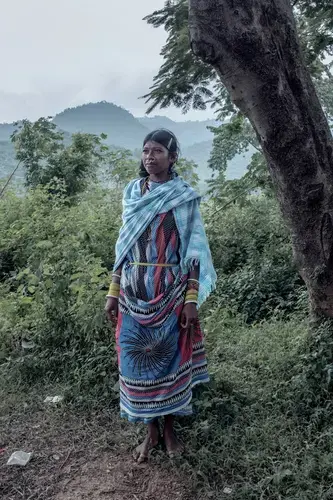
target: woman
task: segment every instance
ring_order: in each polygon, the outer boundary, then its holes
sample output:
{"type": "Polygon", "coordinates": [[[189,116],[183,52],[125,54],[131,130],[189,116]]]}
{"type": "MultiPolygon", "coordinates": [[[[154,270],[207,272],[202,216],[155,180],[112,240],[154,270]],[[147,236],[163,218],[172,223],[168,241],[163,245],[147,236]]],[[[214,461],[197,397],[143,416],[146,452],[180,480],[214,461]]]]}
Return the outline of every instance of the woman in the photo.
{"type": "Polygon", "coordinates": [[[120,401],[121,415],[133,422],[143,422],[148,425],[147,437],[134,453],[136,460],[140,463],[147,459],[150,450],[160,442],[159,417],[164,417],[163,439],[168,453],[172,456],[182,451],[182,446],[176,436],[173,426],[175,415],[191,415],[192,389],[195,385],[209,380],[202,333],[199,325],[197,309],[214,288],[216,277],[207,240],[199,211],[200,196],[174,172],[174,166],[177,161],[179,148],[176,137],[168,130],[157,130],[149,134],[144,140],[141,167],[141,179],[132,181],[125,189],[123,200],[123,223],[116,246],[116,260],[112,281],[107,299],[106,310],[109,319],[117,323],[116,339],[120,377],[120,401]]]}

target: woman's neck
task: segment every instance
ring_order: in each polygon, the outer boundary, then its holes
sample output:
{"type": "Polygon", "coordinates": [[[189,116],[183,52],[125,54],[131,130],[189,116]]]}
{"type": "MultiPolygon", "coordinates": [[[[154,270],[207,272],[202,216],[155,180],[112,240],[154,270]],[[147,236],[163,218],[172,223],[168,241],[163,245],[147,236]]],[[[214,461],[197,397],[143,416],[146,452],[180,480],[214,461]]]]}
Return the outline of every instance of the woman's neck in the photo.
{"type": "Polygon", "coordinates": [[[164,173],[160,174],[152,174],[149,176],[149,180],[153,182],[159,183],[163,183],[168,181],[171,178],[170,173],[164,173]]]}

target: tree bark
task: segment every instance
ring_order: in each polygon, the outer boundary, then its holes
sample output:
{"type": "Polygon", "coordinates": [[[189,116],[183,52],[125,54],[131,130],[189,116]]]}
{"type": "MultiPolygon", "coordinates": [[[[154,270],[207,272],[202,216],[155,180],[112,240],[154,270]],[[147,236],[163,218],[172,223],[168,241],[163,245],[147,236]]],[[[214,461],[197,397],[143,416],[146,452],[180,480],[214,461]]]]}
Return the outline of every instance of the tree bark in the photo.
{"type": "Polygon", "coordinates": [[[318,314],[333,318],[333,142],[328,124],[318,99],[309,73],[303,61],[297,35],[295,22],[289,0],[189,0],[190,35],[193,53],[216,69],[236,106],[249,118],[257,134],[267,160],[285,220],[291,231],[295,261],[307,286],[313,311],[318,314]]]}

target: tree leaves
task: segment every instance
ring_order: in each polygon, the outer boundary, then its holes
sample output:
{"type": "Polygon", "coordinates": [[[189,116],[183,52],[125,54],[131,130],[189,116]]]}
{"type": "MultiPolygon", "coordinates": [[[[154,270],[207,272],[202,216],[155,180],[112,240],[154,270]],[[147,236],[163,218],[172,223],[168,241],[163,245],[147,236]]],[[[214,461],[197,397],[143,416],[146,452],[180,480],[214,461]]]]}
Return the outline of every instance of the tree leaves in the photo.
{"type": "Polygon", "coordinates": [[[49,118],[41,118],[33,123],[28,120],[24,120],[17,124],[17,128],[12,135],[12,141],[15,146],[17,160],[24,164],[26,185],[35,189],[38,185],[47,185],[55,179],[63,181],[67,196],[71,197],[83,191],[87,186],[89,181],[96,179],[97,172],[104,160],[107,148],[101,141],[106,138],[105,133],[100,136],[84,133],[77,133],[72,135],[70,141],[56,126],[49,118]]]}
{"type": "MultiPolygon", "coordinates": [[[[234,109],[228,98],[228,94],[219,80],[214,69],[193,55],[190,44],[188,24],[188,0],[167,0],[163,9],[158,10],[143,18],[146,22],[156,28],[164,27],[168,34],[167,40],[161,51],[163,62],[151,88],[149,93],[143,96],[149,104],[148,114],[158,106],[164,108],[173,105],[180,108],[185,112],[191,108],[196,109],[205,109],[209,105],[218,105],[220,110],[228,108],[230,112],[234,109]]],[[[324,59],[328,54],[332,55],[333,41],[333,8],[331,0],[299,0],[294,3],[294,10],[298,25],[300,39],[306,61],[313,75],[320,76],[325,70],[324,59]]]]}
{"type": "Polygon", "coordinates": [[[188,29],[188,5],[187,0],[180,0],[173,2],[169,0],[165,2],[165,8],[154,12],[145,18],[148,23],[157,28],[163,26],[168,33],[167,41],[161,52],[164,61],[154,81],[149,93],[142,97],[149,103],[148,114],[158,106],[163,108],[173,105],[182,108],[185,113],[190,109],[205,109],[208,101],[213,95],[212,83],[216,78],[215,71],[209,66],[196,59],[191,50],[188,29]]]}
{"type": "MultiPolygon", "coordinates": [[[[149,105],[148,114],[158,106],[164,108],[173,105],[180,108],[185,114],[190,108],[204,110],[210,105],[221,121],[231,117],[230,122],[212,130],[214,134],[213,148],[209,164],[215,173],[210,185],[215,195],[224,200],[227,192],[232,197],[237,197],[240,201],[245,199],[240,194],[243,190],[245,198],[248,191],[256,187],[268,193],[272,193],[272,186],[265,161],[250,123],[238,114],[225,88],[218,78],[214,69],[195,57],[191,51],[188,26],[188,0],[167,0],[163,9],[158,10],[144,19],[155,28],[164,27],[168,34],[167,40],[161,51],[163,62],[149,93],[144,96],[149,105]],[[227,164],[235,155],[252,150],[254,154],[245,174],[241,180],[232,182],[224,180],[227,164]]],[[[326,57],[333,54],[333,5],[331,0],[294,0],[294,9],[301,45],[307,65],[316,81],[318,92],[328,116],[333,117],[333,78],[326,57]]]]}

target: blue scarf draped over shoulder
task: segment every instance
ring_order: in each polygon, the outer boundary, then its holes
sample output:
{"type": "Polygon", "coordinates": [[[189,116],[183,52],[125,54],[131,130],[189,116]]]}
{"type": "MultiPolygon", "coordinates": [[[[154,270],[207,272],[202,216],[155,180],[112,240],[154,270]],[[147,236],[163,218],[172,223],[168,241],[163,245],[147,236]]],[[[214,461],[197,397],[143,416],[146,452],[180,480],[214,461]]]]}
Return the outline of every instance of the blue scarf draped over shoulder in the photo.
{"type": "Polygon", "coordinates": [[[135,180],[130,182],[124,191],[123,200],[123,222],[116,245],[116,259],[114,270],[118,269],[122,264],[127,254],[134,244],[157,215],[172,210],[180,237],[180,254],[181,260],[180,264],[182,273],[187,274],[195,265],[200,264],[199,289],[198,305],[201,305],[215,288],[216,280],[216,275],[213,265],[209,246],[199,208],[200,202],[200,196],[183,180],[178,176],[168,182],[159,185],[142,196],[141,189],[141,180],[135,180]]]}

